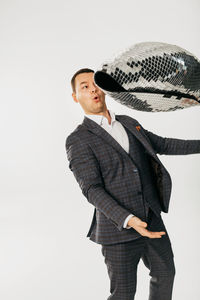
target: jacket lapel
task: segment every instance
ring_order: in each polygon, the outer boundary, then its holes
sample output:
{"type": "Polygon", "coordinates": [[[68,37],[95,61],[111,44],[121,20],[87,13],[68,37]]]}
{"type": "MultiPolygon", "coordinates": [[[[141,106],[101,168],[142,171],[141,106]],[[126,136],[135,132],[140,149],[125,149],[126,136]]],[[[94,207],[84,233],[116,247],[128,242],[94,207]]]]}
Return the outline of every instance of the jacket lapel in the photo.
{"type": "Polygon", "coordinates": [[[109,133],[102,127],[94,121],[91,119],[84,116],[84,119],[82,125],[86,126],[87,130],[88,130],[97,135],[105,141],[103,142],[105,142],[110,145],[116,150],[118,151],[123,155],[124,155],[130,159],[129,155],[124,149],[109,133]]]}
{"type": "MultiPolygon", "coordinates": [[[[107,143],[112,146],[115,150],[119,151],[122,155],[124,155],[130,159],[131,159],[129,155],[119,143],[102,127],[94,121],[84,116],[84,121],[83,119],[82,125],[86,126],[87,130],[88,130],[97,135],[101,138],[107,143]]],[[[133,135],[141,142],[149,154],[155,158],[157,158],[153,149],[146,139],[136,128],[128,119],[124,120],[122,116],[118,115],[115,115],[115,118],[123,125],[129,130],[130,130],[133,135]]]]}
{"type": "Polygon", "coordinates": [[[116,119],[120,122],[129,130],[130,130],[133,135],[141,142],[148,153],[155,158],[156,157],[157,159],[156,153],[155,155],[155,150],[153,149],[151,145],[147,140],[146,136],[140,131],[142,130],[138,131],[136,128],[136,125],[132,125],[134,124],[129,120],[124,120],[122,116],[118,115],[115,115],[116,119]]]}

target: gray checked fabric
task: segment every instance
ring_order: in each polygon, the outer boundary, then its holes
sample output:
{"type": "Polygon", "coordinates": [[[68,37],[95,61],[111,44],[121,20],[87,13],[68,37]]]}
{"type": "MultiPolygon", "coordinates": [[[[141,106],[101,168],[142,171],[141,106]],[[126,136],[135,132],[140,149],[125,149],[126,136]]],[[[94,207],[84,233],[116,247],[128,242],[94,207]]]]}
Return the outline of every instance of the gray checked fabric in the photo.
{"type": "MultiPolygon", "coordinates": [[[[174,255],[168,234],[164,225],[161,228],[166,231],[166,234],[160,238],[151,239],[146,237],[141,237],[135,240],[116,244],[106,245],[102,245],[101,249],[107,269],[110,282],[110,294],[107,300],[134,300],[137,287],[137,272],[138,264],[141,258],[144,264],[149,270],[149,275],[151,276],[149,288],[149,296],[148,300],[171,300],[172,298],[173,284],[176,271],[174,261],[174,255]]],[[[149,230],[156,231],[158,227],[158,219],[150,209],[149,218],[147,219],[149,226],[149,230]]]]}

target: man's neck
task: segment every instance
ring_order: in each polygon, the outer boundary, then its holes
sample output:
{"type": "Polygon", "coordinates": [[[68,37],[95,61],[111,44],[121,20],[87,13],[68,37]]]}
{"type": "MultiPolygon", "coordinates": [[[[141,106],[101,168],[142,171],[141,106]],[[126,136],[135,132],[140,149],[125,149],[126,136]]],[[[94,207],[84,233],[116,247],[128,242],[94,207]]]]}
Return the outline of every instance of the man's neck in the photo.
{"type": "Polygon", "coordinates": [[[100,115],[106,117],[108,120],[109,126],[111,123],[111,118],[108,108],[107,110],[100,113],[96,113],[96,114],[94,113],[90,114],[92,113],[87,113],[85,114],[92,115],[100,115]]]}

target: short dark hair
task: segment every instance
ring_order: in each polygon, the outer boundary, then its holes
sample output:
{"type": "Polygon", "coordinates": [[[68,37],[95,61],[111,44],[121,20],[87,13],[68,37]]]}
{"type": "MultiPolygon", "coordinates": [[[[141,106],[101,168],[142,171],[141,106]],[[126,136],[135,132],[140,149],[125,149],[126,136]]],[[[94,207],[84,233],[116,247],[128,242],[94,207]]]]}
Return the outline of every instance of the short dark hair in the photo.
{"type": "Polygon", "coordinates": [[[83,69],[79,69],[73,76],[71,80],[71,86],[74,93],[75,91],[75,79],[78,74],[84,73],[88,73],[93,72],[94,74],[94,70],[87,68],[81,68],[83,69]]]}

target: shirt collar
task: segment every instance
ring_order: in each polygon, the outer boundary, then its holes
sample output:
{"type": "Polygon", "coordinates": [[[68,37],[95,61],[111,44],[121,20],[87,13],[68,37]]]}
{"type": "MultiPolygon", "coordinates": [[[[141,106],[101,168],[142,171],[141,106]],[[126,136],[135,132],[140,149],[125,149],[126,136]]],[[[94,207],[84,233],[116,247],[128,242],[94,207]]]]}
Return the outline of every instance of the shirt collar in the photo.
{"type": "Polygon", "coordinates": [[[104,124],[106,124],[110,126],[112,126],[114,121],[116,120],[115,117],[115,113],[109,109],[108,111],[109,111],[111,118],[111,124],[109,124],[107,118],[105,116],[101,115],[93,114],[94,115],[89,114],[85,114],[85,116],[91,119],[101,126],[104,124]]]}

